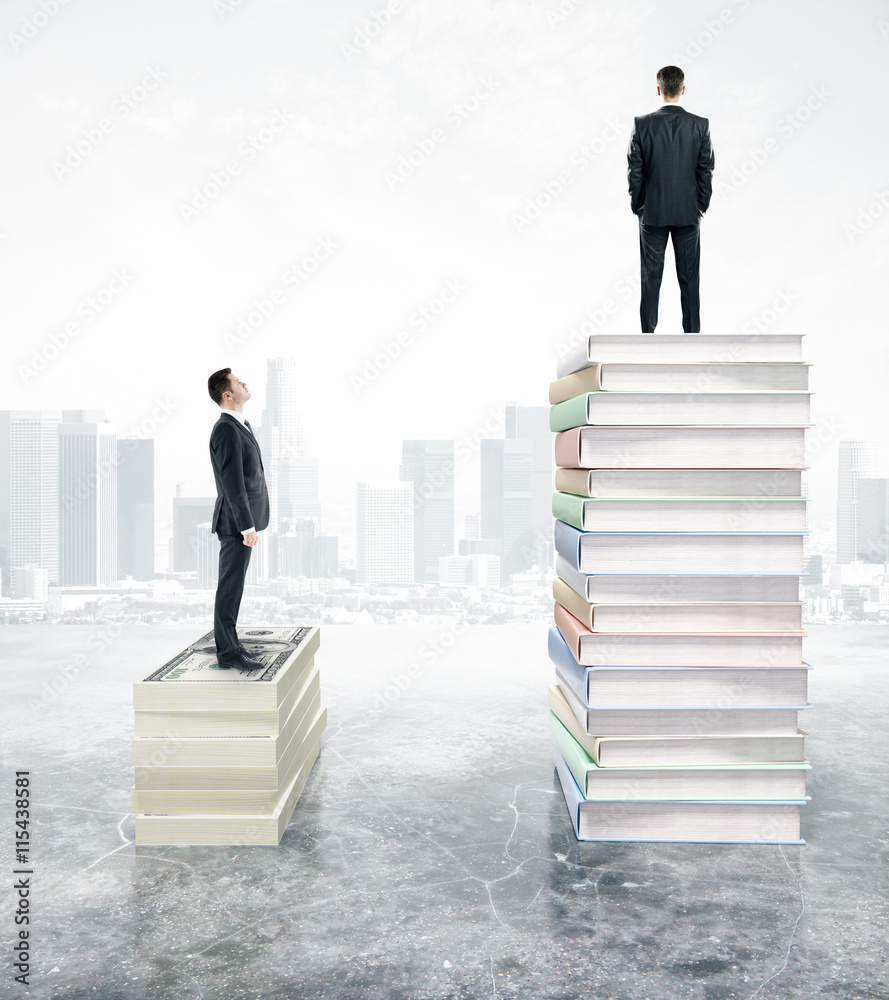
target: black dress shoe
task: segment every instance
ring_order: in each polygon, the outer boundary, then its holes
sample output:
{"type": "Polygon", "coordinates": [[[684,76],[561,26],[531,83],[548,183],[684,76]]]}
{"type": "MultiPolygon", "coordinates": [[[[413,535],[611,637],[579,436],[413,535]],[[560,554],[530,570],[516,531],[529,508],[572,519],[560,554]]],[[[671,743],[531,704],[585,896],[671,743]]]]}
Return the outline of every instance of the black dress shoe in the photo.
{"type": "Polygon", "coordinates": [[[259,661],[251,659],[242,653],[239,652],[222,658],[217,658],[217,665],[221,668],[234,668],[250,670],[262,669],[265,665],[259,661]]]}

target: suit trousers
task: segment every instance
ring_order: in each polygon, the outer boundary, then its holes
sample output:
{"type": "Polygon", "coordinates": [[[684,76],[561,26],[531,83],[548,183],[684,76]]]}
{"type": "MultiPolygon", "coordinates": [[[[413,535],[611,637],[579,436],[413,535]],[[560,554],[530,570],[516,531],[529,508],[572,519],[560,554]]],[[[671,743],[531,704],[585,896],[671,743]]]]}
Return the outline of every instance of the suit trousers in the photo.
{"type": "Polygon", "coordinates": [[[700,219],[697,224],[682,226],[653,226],[640,223],[641,292],[640,315],[642,332],[653,333],[658,322],[658,303],[668,237],[672,238],[673,248],[680,291],[683,330],[687,333],[700,333],[700,299],[699,290],[700,268],[700,219]]]}
{"type": "Polygon", "coordinates": [[[242,533],[237,535],[219,534],[220,549],[218,582],[216,591],[214,615],[214,634],[218,659],[237,654],[239,647],[236,626],[247,571],[253,547],[245,545],[242,533]]]}

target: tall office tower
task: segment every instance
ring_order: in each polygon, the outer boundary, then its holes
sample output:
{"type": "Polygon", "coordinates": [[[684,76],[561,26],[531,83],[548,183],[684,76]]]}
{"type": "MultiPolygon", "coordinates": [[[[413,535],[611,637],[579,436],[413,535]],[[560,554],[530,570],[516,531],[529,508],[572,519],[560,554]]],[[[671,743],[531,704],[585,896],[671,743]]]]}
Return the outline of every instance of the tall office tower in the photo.
{"type": "Polygon", "coordinates": [[[869,563],[889,563],[889,479],[881,478],[860,478],[857,482],[856,533],[857,559],[869,563]]]}
{"type": "Polygon", "coordinates": [[[411,584],[414,579],[413,532],[413,488],[410,482],[357,483],[356,495],[356,582],[360,584],[411,584]]]}
{"type": "Polygon", "coordinates": [[[262,426],[258,436],[263,455],[263,460],[270,501],[270,527],[277,532],[282,520],[320,519],[317,459],[305,455],[302,427],[299,414],[303,373],[295,358],[276,357],[267,360],[266,406],[262,415],[262,426]]]}
{"type": "Polygon", "coordinates": [[[9,585],[16,567],[32,566],[47,570],[50,584],[58,582],[58,539],[59,535],[58,506],[58,427],[61,413],[38,411],[0,411],[0,575],[4,584],[4,595],[9,596],[9,585]]]}
{"type": "Polygon", "coordinates": [[[197,525],[207,522],[211,522],[216,501],[216,497],[187,497],[175,496],[173,500],[173,531],[172,572],[190,572],[198,570],[198,538],[197,525]]]}
{"type": "Polygon", "coordinates": [[[439,582],[439,559],[454,554],[454,440],[404,440],[400,473],[400,480],[411,484],[413,496],[413,522],[414,582],[439,582]]]}
{"type": "Polygon", "coordinates": [[[118,505],[118,576],[122,579],[130,577],[136,580],[149,580],[154,578],[154,519],[155,515],[154,494],[154,440],[149,438],[137,439],[118,439],[117,444],[118,505]]]}
{"type": "Polygon", "coordinates": [[[318,459],[313,457],[301,456],[299,457],[284,457],[277,460],[278,494],[278,511],[280,520],[286,519],[292,522],[309,519],[317,522],[320,518],[318,459]]]}
{"type": "Polygon", "coordinates": [[[62,412],[58,443],[59,585],[109,585],[117,579],[117,443],[114,429],[102,411],[72,410],[62,412]]]}
{"type": "Polygon", "coordinates": [[[509,403],[505,409],[505,438],[530,441],[532,446],[530,543],[529,564],[549,568],[553,566],[554,552],[552,533],[552,497],[554,486],[553,436],[549,423],[550,408],[545,406],[520,406],[509,403]]]}
{"type": "Polygon", "coordinates": [[[532,489],[533,443],[528,439],[508,440],[489,439],[481,441],[481,537],[495,542],[503,580],[516,573],[526,570],[533,563],[535,552],[532,533],[532,489]]]}
{"type": "Polygon", "coordinates": [[[840,441],[839,448],[837,508],[837,562],[841,564],[853,562],[858,558],[857,531],[857,483],[860,478],[874,478],[877,474],[877,459],[878,447],[875,441],[840,441]]]}

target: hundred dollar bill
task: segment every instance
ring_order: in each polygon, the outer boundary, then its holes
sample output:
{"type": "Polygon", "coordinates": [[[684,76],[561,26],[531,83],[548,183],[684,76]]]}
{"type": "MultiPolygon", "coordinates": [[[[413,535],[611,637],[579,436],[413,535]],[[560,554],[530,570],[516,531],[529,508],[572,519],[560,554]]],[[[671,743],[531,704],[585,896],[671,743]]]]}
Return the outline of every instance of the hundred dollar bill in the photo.
{"type": "Polygon", "coordinates": [[[134,686],[134,709],[159,709],[276,708],[289,688],[288,679],[299,673],[299,667],[312,658],[320,645],[320,628],[305,626],[252,626],[238,629],[238,637],[250,657],[263,663],[263,669],[248,670],[218,667],[213,630],[185,648],[134,686]]]}

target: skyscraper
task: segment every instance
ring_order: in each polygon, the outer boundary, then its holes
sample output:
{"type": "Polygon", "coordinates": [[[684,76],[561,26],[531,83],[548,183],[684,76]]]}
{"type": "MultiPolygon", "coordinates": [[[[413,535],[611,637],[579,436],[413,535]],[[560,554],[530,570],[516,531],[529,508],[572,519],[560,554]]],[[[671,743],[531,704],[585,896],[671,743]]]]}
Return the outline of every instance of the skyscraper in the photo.
{"type": "Polygon", "coordinates": [[[411,584],[414,578],[413,537],[413,490],[410,482],[375,482],[356,484],[356,582],[360,584],[411,584]]]}
{"type": "Polygon", "coordinates": [[[413,499],[413,528],[414,582],[439,582],[439,558],[454,554],[454,440],[404,440],[400,476],[401,481],[411,483],[413,499]]]}
{"type": "Polygon", "coordinates": [[[64,410],[59,426],[58,459],[59,562],[58,581],[60,585],[109,585],[117,579],[117,448],[115,430],[102,411],[64,410]]]}
{"type": "Polygon", "coordinates": [[[55,584],[58,580],[59,496],[58,431],[60,412],[12,411],[0,411],[0,569],[5,593],[8,597],[13,570],[18,567],[33,566],[47,571],[49,582],[55,584]]]}
{"type": "Polygon", "coordinates": [[[889,563],[889,478],[862,478],[857,480],[856,529],[857,559],[869,563],[889,563]]]}
{"type": "Polygon", "coordinates": [[[262,425],[258,437],[263,454],[263,461],[270,502],[270,529],[278,532],[281,521],[285,519],[292,523],[301,519],[312,519],[317,521],[320,517],[317,458],[305,455],[302,425],[300,417],[300,382],[304,375],[295,358],[278,357],[267,360],[266,406],[262,415],[262,425]]]}
{"type": "Polygon", "coordinates": [[[528,439],[512,440],[487,439],[481,441],[481,536],[496,543],[503,579],[527,569],[533,562],[532,502],[533,443],[528,439]]]}
{"type": "Polygon", "coordinates": [[[549,422],[550,408],[545,406],[520,406],[510,403],[505,407],[505,438],[513,440],[525,440],[531,442],[531,505],[527,549],[527,565],[552,566],[554,555],[552,536],[552,500],[554,471],[553,448],[553,437],[549,422]]]}
{"type": "Polygon", "coordinates": [[[117,446],[118,504],[118,574],[121,579],[131,576],[136,580],[149,580],[154,578],[154,440],[149,438],[118,439],[117,446]]]}
{"type": "Polygon", "coordinates": [[[840,441],[839,446],[837,508],[837,562],[841,564],[854,562],[858,557],[857,530],[857,521],[858,481],[863,478],[874,478],[877,474],[877,457],[878,447],[875,441],[840,441]]]}

